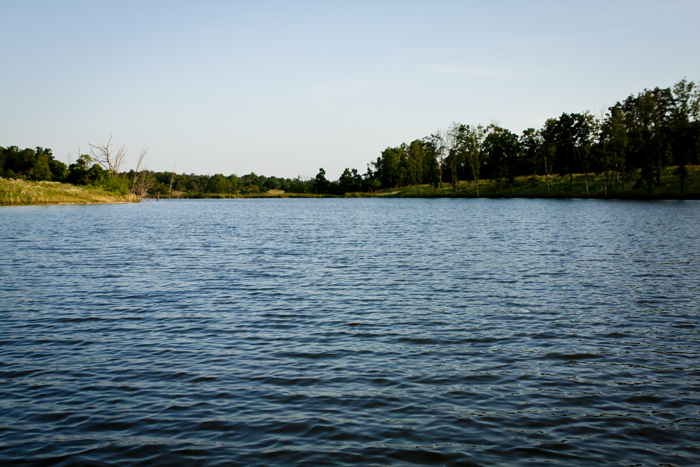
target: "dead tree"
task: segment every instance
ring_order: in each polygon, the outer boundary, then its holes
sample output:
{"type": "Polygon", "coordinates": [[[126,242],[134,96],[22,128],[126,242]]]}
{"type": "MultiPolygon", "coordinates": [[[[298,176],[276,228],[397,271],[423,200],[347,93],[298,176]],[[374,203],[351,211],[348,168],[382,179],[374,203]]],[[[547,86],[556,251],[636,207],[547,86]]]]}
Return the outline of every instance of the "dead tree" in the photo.
{"type": "Polygon", "coordinates": [[[142,199],[147,195],[149,190],[153,183],[153,179],[148,172],[147,166],[141,172],[137,174],[135,182],[135,187],[132,192],[141,199],[142,199]]]}
{"type": "Polygon", "coordinates": [[[142,199],[147,193],[153,182],[152,178],[148,176],[147,168],[144,164],[142,171],[143,160],[148,152],[148,148],[143,148],[140,153],[132,183],[131,192],[142,199]]]}
{"type": "Polygon", "coordinates": [[[171,174],[169,189],[169,194],[168,198],[169,200],[171,199],[172,185],[173,183],[177,164],[175,164],[173,171],[171,174]]]}
{"type": "Polygon", "coordinates": [[[112,135],[110,132],[110,137],[107,143],[103,145],[95,145],[88,143],[91,148],[92,157],[105,169],[109,171],[112,176],[117,176],[126,155],[126,145],[121,145],[118,151],[115,154],[112,149],[113,144],[112,141],[112,135]]]}

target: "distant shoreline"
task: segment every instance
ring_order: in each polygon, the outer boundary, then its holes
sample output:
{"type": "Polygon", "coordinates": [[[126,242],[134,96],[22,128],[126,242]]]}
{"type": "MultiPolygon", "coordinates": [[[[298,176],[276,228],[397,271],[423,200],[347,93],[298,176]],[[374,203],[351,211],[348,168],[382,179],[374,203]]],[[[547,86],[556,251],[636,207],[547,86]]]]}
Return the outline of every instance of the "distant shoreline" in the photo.
{"type": "MultiPolygon", "coordinates": [[[[601,174],[577,174],[570,176],[551,175],[548,181],[546,176],[527,176],[515,177],[511,183],[505,180],[479,180],[479,194],[473,181],[461,181],[454,189],[450,183],[443,183],[441,189],[428,185],[408,186],[378,190],[374,192],[352,192],[342,195],[303,193],[287,193],[281,190],[270,190],[266,192],[245,194],[235,193],[206,193],[189,196],[183,192],[172,198],[189,199],[316,198],[492,198],[496,199],[511,198],[534,199],[608,199],[659,200],[700,199],[700,166],[688,166],[688,174],[682,194],[678,178],[674,174],[676,167],[669,167],[663,170],[660,178],[660,184],[653,185],[651,193],[646,185],[636,186],[638,179],[633,177],[625,180],[613,181],[601,174]],[[589,184],[586,190],[586,178],[589,184]]],[[[149,195],[147,199],[155,199],[156,195],[149,195]]]]}
{"type": "MultiPolygon", "coordinates": [[[[306,193],[287,193],[282,190],[271,190],[259,193],[214,193],[196,194],[177,192],[170,198],[157,193],[148,193],[147,200],[207,199],[263,199],[286,198],[444,198],[537,199],[607,199],[630,200],[700,200],[700,166],[688,166],[688,175],[682,194],[678,180],[674,175],[674,166],[664,169],[659,182],[649,191],[647,185],[635,186],[635,179],[612,182],[602,175],[588,174],[577,174],[570,177],[550,176],[548,181],[544,176],[516,177],[511,181],[479,180],[479,194],[473,181],[461,181],[454,187],[448,183],[443,183],[442,188],[429,185],[408,186],[378,190],[374,192],[352,192],[341,195],[306,193]]],[[[101,204],[132,203],[141,201],[136,195],[121,195],[99,188],[44,181],[31,181],[0,178],[0,206],[52,205],[65,204],[101,204]]]]}

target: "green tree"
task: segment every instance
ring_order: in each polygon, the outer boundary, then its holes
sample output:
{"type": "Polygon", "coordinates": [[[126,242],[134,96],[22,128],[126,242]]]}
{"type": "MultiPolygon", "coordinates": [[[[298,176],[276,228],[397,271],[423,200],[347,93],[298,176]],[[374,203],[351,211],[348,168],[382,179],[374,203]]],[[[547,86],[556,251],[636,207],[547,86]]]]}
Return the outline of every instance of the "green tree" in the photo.
{"type": "Polygon", "coordinates": [[[103,182],[107,175],[105,170],[98,164],[94,161],[90,155],[82,154],[75,163],[69,166],[67,179],[68,183],[79,185],[98,185],[103,182]]]}
{"type": "Polygon", "coordinates": [[[584,178],[586,190],[586,197],[589,197],[589,173],[592,162],[591,157],[591,147],[596,133],[598,129],[595,119],[590,113],[586,112],[582,114],[572,114],[573,120],[574,146],[574,156],[578,163],[581,170],[584,174],[584,178]]]}
{"type": "Polygon", "coordinates": [[[543,160],[544,158],[544,147],[541,132],[532,128],[526,128],[520,138],[521,147],[523,158],[523,160],[527,167],[527,172],[531,174],[530,180],[532,185],[535,185],[537,175],[540,170],[544,168],[543,160]]]}
{"type": "Polygon", "coordinates": [[[473,127],[461,124],[457,124],[452,131],[452,139],[455,151],[459,154],[459,160],[466,161],[471,171],[477,192],[477,196],[480,197],[479,188],[479,182],[481,170],[481,156],[482,146],[487,133],[487,129],[480,125],[473,127]]]}
{"type": "Polygon", "coordinates": [[[322,168],[320,168],[318,173],[315,178],[314,183],[314,189],[316,193],[321,194],[325,194],[329,193],[330,186],[330,182],[326,178],[326,171],[322,168]]]}
{"type": "Polygon", "coordinates": [[[484,139],[483,147],[484,153],[484,169],[489,177],[497,181],[497,186],[500,186],[501,180],[506,179],[509,185],[513,185],[520,153],[520,144],[517,136],[506,129],[493,125],[489,127],[490,132],[484,139]]]}
{"type": "Polygon", "coordinates": [[[423,175],[423,162],[425,155],[424,147],[421,140],[415,140],[408,146],[408,158],[410,166],[410,170],[413,176],[413,184],[416,191],[417,196],[419,193],[418,184],[422,181],[423,175]]]}
{"type": "Polygon", "coordinates": [[[677,166],[675,174],[680,180],[680,192],[684,194],[685,182],[688,174],[687,165],[693,163],[698,151],[698,145],[700,138],[698,120],[698,112],[700,105],[700,91],[694,82],[689,82],[683,79],[672,88],[674,99],[670,124],[671,138],[671,144],[674,161],[677,166]]]}

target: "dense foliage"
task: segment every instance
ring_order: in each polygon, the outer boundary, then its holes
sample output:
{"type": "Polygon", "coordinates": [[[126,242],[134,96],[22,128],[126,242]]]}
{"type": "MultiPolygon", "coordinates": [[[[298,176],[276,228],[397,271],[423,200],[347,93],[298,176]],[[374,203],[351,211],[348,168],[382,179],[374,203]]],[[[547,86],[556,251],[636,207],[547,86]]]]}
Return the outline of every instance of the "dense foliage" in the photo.
{"type": "Polygon", "coordinates": [[[6,148],[0,147],[0,177],[9,178],[34,180],[35,181],[65,181],[68,174],[68,167],[63,163],[54,159],[51,149],[47,149],[39,147],[35,149],[25,149],[21,150],[15,146],[11,146],[6,148]]]}
{"type": "Polygon", "coordinates": [[[573,180],[573,174],[604,174],[608,186],[632,182],[636,188],[644,187],[651,191],[654,183],[659,184],[662,168],[677,166],[676,173],[683,191],[688,165],[698,164],[700,144],[700,91],[695,83],[683,80],[671,88],[649,90],[633,95],[609,108],[606,114],[596,117],[589,113],[564,113],[557,118],[548,119],[541,129],[528,128],[520,136],[496,125],[472,127],[455,122],[448,131],[393,148],[387,148],[373,164],[375,169],[370,175],[378,181],[381,188],[403,187],[419,183],[435,183],[435,159],[438,163],[439,183],[448,182],[455,186],[458,180],[473,180],[477,185],[480,178],[491,179],[506,185],[512,184],[515,176],[556,174],[573,180]]]}
{"type": "Polygon", "coordinates": [[[571,188],[574,173],[584,174],[587,188],[589,174],[603,174],[606,188],[631,183],[634,188],[645,188],[651,192],[653,185],[661,183],[662,170],[674,165],[682,194],[688,174],[687,166],[699,164],[700,134],[700,90],[697,85],[684,79],[671,88],[646,90],[617,103],[599,117],[588,113],[563,113],[560,117],[548,119],[540,129],[528,128],[520,136],[496,125],[475,126],[453,123],[449,130],[385,149],[377,159],[369,164],[364,174],[347,167],[336,181],[329,181],[322,167],[313,179],[267,177],[253,173],[242,176],[179,174],[169,172],[131,171],[121,174],[102,159],[83,154],[69,167],[53,158],[50,149],[41,148],[20,150],[15,146],[0,149],[0,177],[33,180],[48,180],[100,187],[123,194],[170,196],[173,192],[191,197],[204,197],[208,194],[228,195],[265,193],[271,190],[282,190],[287,193],[309,193],[338,195],[428,184],[438,187],[448,182],[456,190],[460,179],[475,184],[478,195],[480,178],[495,180],[498,186],[512,186],[515,177],[528,176],[533,184],[543,175],[549,184],[550,176],[568,177],[571,188]]]}

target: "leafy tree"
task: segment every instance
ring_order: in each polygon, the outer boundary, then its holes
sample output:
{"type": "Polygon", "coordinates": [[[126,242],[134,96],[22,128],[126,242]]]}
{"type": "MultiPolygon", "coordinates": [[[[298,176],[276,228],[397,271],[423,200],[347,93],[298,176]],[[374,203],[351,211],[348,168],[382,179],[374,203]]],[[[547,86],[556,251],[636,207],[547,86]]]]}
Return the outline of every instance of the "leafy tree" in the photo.
{"type": "Polygon", "coordinates": [[[413,184],[416,190],[416,195],[419,194],[418,186],[423,177],[423,161],[425,157],[425,151],[421,140],[415,140],[410,143],[408,150],[410,168],[413,176],[413,184]]]}
{"type": "Polygon", "coordinates": [[[574,156],[577,161],[581,171],[584,173],[584,178],[586,189],[586,196],[589,197],[589,180],[588,175],[592,164],[591,157],[591,148],[595,134],[598,128],[594,117],[590,113],[586,112],[582,114],[572,114],[573,119],[574,145],[574,156]]]}
{"type": "Polygon", "coordinates": [[[34,149],[29,148],[22,150],[15,146],[4,148],[0,147],[0,176],[4,176],[12,178],[20,178],[39,181],[46,180],[63,181],[66,176],[67,169],[65,164],[53,158],[51,149],[38,147],[34,149]]]}
{"type": "Polygon", "coordinates": [[[67,181],[72,184],[79,185],[99,185],[106,177],[106,171],[100,165],[96,163],[90,155],[84,154],[79,157],[77,161],[69,166],[67,181]]]}
{"type": "Polygon", "coordinates": [[[608,166],[610,170],[616,174],[617,181],[624,187],[624,175],[628,171],[626,162],[627,158],[628,138],[627,129],[624,112],[620,103],[610,108],[603,125],[602,134],[604,139],[606,158],[608,158],[608,166]]]}
{"type": "Polygon", "coordinates": [[[424,158],[423,159],[423,178],[422,182],[433,185],[434,188],[439,188],[441,179],[438,159],[439,161],[439,148],[436,143],[438,142],[431,136],[423,138],[422,142],[424,158]]]}
{"type": "Polygon", "coordinates": [[[700,143],[700,127],[698,123],[698,113],[700,105],[700,91],[693,82],[687,82],[684,78],[672,88],[674,99],[670,124],[671,138],[671,144],[674,162],[678,166],[674,174],[680,178],[680,193],[684,192],[685,181],[688,174],[687,165],[696,162],[698,151],[698,143],[700,143]]]}
{"type": "Polygon", "coordinates": [[[316,193],[321,194],[325,194],[329,193],[330,187],[330,182],[326,178],[326,171],[322,168],[320,168],[318,173],[315,178],[314,185],[314,189],[316,193]]]}
{"type": "Polygon", "coordinates": [[[548,193],[549,192],[550,184],[549,179],[552,174],[556,159],[558,145],[557,141],[558,137],[557,119],[550,119],[552,118],[546,120],[544,125],[540,132],[542,139],[542,155],[548,193]]]}
{"type": "Polygon", "coordinates": [[[466,162],[469,166],[475,185],[477,192],[477,196],[479,196],[479,182],[481,170],[481,155],[482,147],[487,131],[483,126],[471,127],[467,125],[458,124],[453,126],[452,139],[455,150],[459,155],[459,159],[466,162]]]}
{"type": "Polygon", "coordinates": [[[532,185],[534,186],[539,169],[540,170],[544,169],[543,159],[544,159],[544,143],[541,132],[532,128],[525,129],[520,139],[523,162],[527,168],[526,167],[527,173],[533,174],[530,180],[532,185]]]}
{"type": "Polygon", "coordinates": [[[624,113],[628,140],[628,162],[631,166],[640,169],[640,177],[634,187],[639,187],[643,181],[651,194],[654,180],[660,185],[660,169],[669,163],[671,153],[668,135],[668,126],[672,100],[672,95],[670,89],[664,90],[657,88],[652,91],[645,90],[636,96],[631,95],[622,103],[621,107],[624,113]]]}
{"type": "Polygon", "coordinates": [[[516,173],[516,168],[519,161],[520,148],[518,136],[505,129],[491,124],[489,134],[485,137],[483,145],[484,157],[484,169],[490,178],[495,179],[499,186],[502,179],[506,179],[511,186],[514,182],[514,178],[516,173]]]}
{"type": "Polygon", "coordinates": [[[387,147],[381,154],[374,164],[376,176],[379,179],[381,188],[392,188],[398,186],[400,182],[399,166],[400,152],[400,148],[395,148],[387,147]]]}

